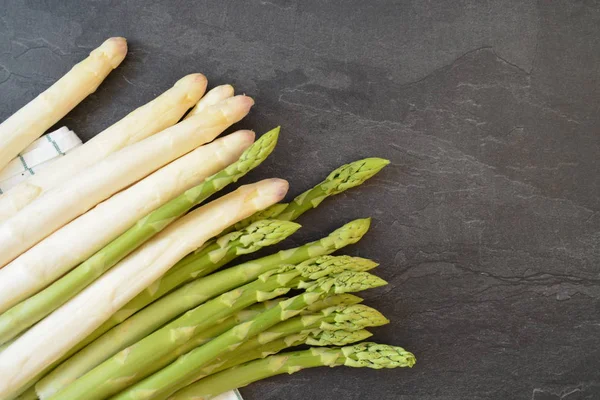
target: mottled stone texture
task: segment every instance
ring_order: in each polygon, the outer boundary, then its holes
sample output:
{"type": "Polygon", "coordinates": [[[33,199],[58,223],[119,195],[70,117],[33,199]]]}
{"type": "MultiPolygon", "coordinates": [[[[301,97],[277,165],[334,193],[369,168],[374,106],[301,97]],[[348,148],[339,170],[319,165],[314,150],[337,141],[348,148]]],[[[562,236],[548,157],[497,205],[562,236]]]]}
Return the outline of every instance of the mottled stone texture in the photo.
{"type": "Polygon", "coordinates": [[[263,131],[281,123],[283,135],[275,155],[246,181],[275,175],[291,180],[293,195],[316,183],[334,167],[365,155],[391,158],[393,164],[365,186],[342,195],[301,219],[306,227],[285,245],[312,239],[355,217],[374,216],[373,228],[366,238],[348,252],[380,260],[379,273],[390,282],[389,287],[366,294],[367,299],[394,321],[376,332],[375,339],[405,346],[419,357],[415,369],[397,371],[315,370],[269,380],[242,390],[247,399],[494,399],[573,400],[600,399],[600,112],[600,2],[592,0],[568,1],[494,0],[323,1],[313,0],[231,1],[0,1],[0,119],[9,114],[46,87],[109,35],[126,35],[130,46],[129,56],[98,91],[61,122],[88,138],[167,88],[184,73],[205,72],[212,86],[227,82],[258,100],[254,112],[241,126],[263,131]]]}

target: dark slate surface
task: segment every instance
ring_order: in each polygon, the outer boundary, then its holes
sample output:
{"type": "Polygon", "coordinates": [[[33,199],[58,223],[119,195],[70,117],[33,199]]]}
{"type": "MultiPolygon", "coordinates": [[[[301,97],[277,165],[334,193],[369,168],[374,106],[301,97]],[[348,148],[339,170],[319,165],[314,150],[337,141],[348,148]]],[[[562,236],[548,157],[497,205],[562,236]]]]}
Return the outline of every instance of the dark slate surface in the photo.
{"type": "Polygon", "coordinates": [[[380,274],[391,282],[388,287],[365,296],[394,322],[376,332],[375,339],[405,346],[416,353],[419,362],[414,369],[397,371],[316,370],[266,381],[242,390],[247,399],[492,399],[575,400],[600,398],[600,163],[600,2],[591,0],[569,1],[488,0],[454,1],[289,1],[71,1],[0,1],[0,118],[4,118],[55,80],[109,35],[126,35],[130,48],[127,59],[96,92],[62,122],[87,138],[169,87],[178,77],[191,72],[205,72],[212,86],[227,82],[257,99],[257,107],[242,125],[261,132],[277,124],[283,125],[283,137],[275,155],[251,179],[276,175],[291,180],[293,195],[317,182],[334,167],[362,156],[384,156],[393,164],[365,186],[329,202],[300,220],[306,226],[289,244],[312,239],[355,217],[374,216],[371,233],[349,252],[381,261],[380,274]]]}

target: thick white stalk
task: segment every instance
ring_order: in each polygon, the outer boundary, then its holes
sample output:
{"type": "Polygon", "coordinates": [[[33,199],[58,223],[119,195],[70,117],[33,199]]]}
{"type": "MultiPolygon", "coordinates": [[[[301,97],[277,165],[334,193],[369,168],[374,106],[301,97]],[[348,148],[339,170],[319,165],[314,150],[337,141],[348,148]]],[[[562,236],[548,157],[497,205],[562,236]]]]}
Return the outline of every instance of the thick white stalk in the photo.
{"type": "Polygon", "coordinates": [[[32,379],[100,325],[125,304],[162,275],[181,258],[203,245],[205,241],[217,235],[227,227],[281,200],[289,187],[286,181],[278,179],[268,179],[257,183],[243,186],[235,191],[193,211],[172,224],[123,260],[82,292],[22,335],[0,354],[0,398],[8,399],[21,391],[32,379]]]}
{"type": "MultiPolygon", "coordinates": [[[[178,122],[187,110],[197,102],[205,92],[207,81],[203,74],[191,74],[177,81],[174,86],[147,104],[136,109],[120,120],[98,134],[81,146],[71,151],[25,181],[0,196],[0,223],[20,210],[41,194],[68,180],[84,169],[103,159],[110,154],[167,128],[178,122]]],[[[215,105],[216,101],[209,105],[215,105]]]]}
{"type": "Polygon", "coordinates": [[[209,107],[199,114],[148,138],[126,147],[83,171],[70,180],[37,198],[15,215],[0,225],[0,266],[4,266],[47,236],[107,198],[141,179],[164,165],[199,146],[211,141],[231,125],[244,117],[254,103],[251,98],[244,96],[236,96],[209,107]]]}
{"type": "Polygon", "coordinates": [[[127,44],[125,38],[115,37],[107,40],[99,47],[92,51],[88,57],[76,65],[65,75],[41,94],[24,106],[0,125],[0,170],[4,167],[24,149],[70,111],[85,98],[96,90],[109,73],[121,63],[127,52],[127,44]]]}
{"type": "Polygon", "coordinates": [[[0,313],[39,291],[88,258],[152,211],[190,188],[199,184],[207,177],[217,172],[238,159],[241,154],[253,142],[254,134],[250,131],[239,131],[200,147],[176,160],[123,191],[115,195],[56,231],[24,253],[0,270],[0,313]]]}

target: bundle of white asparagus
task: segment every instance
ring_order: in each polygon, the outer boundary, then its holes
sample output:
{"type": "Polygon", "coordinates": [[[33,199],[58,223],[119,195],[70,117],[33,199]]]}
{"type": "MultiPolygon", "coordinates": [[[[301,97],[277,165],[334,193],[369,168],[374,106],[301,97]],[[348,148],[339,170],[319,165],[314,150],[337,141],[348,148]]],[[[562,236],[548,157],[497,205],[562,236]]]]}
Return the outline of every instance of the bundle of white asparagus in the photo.
{"type": "MultiPolygon", "coordinates": [[[[288,182],[275,178],[247,184],[206,204],[206,200],[259,165],[273,152],[280,131],[276,127],[256,140],[253,131],[242,130],[217,138],[228,128],[245,117],[255,102],[248,96],[235,96],[231,85],[218,86],[205,94],[207,79],[201,74],[190,74],[148,104],[142,106],[32,177],[0,196],[0,399],[119,399],[206,398],[268,376],[307,367],[340,365],[394,368],[414,365],[414,356],[398,347],[370,344],[296,352],[279,359],[258,359],[299,344],[344,346],[371,336],[364,328],[388,323],[376,310],[357,304],[361,299],[347,293],[384,285],[382,280],[366,272],[377,265],[369,260],[346,256],[334,257],[328,254],[358,241],[368,229],[369,219],[352,221],[318,241],[218,271],[237,257],[280,242],[301,227],[293,221],[331,196],[361,184],[387,165],[388,160],[368,158],[344,165],[289,203],[278,203],[287,195],[288,182]],[[279,298],[294,288],[303,292],[291,298],[279,298]]],[[[127,48],[124,38],[110,38],[60,80],[0,125],[0,169],[93,91],[124,58],[127,48]]]]}

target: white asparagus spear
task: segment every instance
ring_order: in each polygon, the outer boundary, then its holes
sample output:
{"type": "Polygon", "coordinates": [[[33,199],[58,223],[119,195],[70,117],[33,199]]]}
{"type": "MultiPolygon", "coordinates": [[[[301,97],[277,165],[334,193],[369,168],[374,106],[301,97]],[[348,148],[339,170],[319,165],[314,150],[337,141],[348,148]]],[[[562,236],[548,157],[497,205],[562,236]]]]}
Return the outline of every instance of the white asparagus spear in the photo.
{"type": "Polygon", "coordinates": [[[85,98],[90,94],[94,92],[107,75],[123,61],[127,52],[127,44],[125,38],[115,37],[107,40],[99,47],[92,51],[88,57],[76,65],[66,74],[49,88],[19,110],[0,125],[0,170],[5,166],[25,148],[70,111],[85,98]]]}
{"type": "Polygon", "coordinates": [[[233,96],[234,94],[234,88],[230,85],[220,85],[210,90],[196,105],[186,116],[186,119],[196,115],[201,112],[207,107],[220,101],[233,96]]]}
{"type": "Polygon", "coordinates": [[[268,179],[257,183],[243,186],[235,191],[201,207],[179,219],[127,257],[78,295],[26,332],[0,354],[0,398],[7,399],[18,393],[37,375],[95,329],[128,301],[161,276],[180,259],[201,246],[204,242],[238,221],[281,200],[286,194],[288,186],[286,181],[279,179],[268,179]]]}
{"type": "Polygon", "coordinates": [[[149,213],[186,190],[201,183],[205,178],[217,172],[238,159],[242,152],[254,141],[254,133],[250,131],[239,131],[200,147],[167,165],[129,188],[113,196],[50,235],[0,270],[0,313],[37,292],[88,258],[149,213]]]}
{"type": "Polygon", "coordinates": [[[211,141],[227,128],[244,117],[254,103],[251,98],[244,96],[236,96],[207,108],[199,114],[161,132],[116,152],[78,174],[72,179],[40,196],[0,226],[0,267],[5,265],[53,232],[102,201],[173,160],[201,145],[211,141]]]}
{"type": "MultiPolygon", "coordinates": [[[[203,74],[190,74],[177,81],[174,86],[152,101],[136,109],[120,120],[95,136],[83,145],[71,151],[25,181],[0,196],[0,223],[13,215],[44,192],[66,181],[87,167],[103,159],[110,154],[136,142],[140,141],[177,123],[188,109],[198,102],[206,90],[207,81],[203,74]]],[[[212,105],[223,99],[212,96],[202,103],[212,105]]]]}

